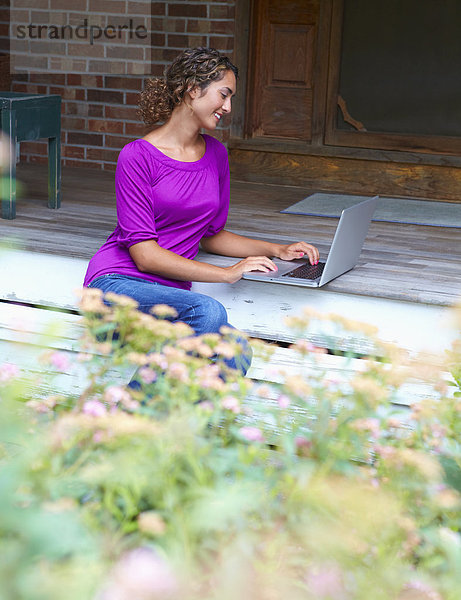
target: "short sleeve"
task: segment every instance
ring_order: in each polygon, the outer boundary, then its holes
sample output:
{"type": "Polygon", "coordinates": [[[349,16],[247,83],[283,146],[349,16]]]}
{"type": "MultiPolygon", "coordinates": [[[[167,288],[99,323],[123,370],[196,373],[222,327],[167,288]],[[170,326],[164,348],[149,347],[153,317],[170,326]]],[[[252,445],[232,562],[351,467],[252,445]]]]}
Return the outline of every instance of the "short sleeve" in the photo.
{"type": "Polygon", "coordinates": [[[155,223],[152,184],[152,162],[147,153],[143,151],[142,145],[136,140],[124,147],[119,156],[117,164],[115,178],[117,213],[119,229],[117,240],[118,244],[127,248],[142,241],[158,239],[155,223]]]}
{"type": "Polygon", "coordinates": [[[214,138],[211,138],[214,147],[214,151],[219,180],[219,207],[216,215],[208,227],[203,237],[210,237],[217,234],[225,227],[228,217],[230,198],[230,176],[229,163],[227,151],[224,145],[214,138]]]}

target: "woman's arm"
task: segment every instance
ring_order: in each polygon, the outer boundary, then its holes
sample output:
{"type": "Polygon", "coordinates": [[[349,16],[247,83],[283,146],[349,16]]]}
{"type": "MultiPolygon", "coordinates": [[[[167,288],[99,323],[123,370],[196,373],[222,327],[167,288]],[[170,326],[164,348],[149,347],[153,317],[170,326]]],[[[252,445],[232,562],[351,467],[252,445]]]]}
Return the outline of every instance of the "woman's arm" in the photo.
{"type": "Polygon", "coordinates": [[[287,245],[280,244],[258,240],[235,234],[225,230],[222,230],[214,236],[203,238],[200,243],[203,249],[207,252],[229,256],[238,257],[246,257],[259,255],[276,257],[285,260],[292,260],[307,255],[311,264],[317,264],[320,256],[317,248],[305,242],[297,242],[287,245]]]}
{"type": "Polygon", "coordinates": [[[129,252],[139,271],[159,275],[163,277],[183,281],[212,282],[219,282],[234,283],[242,277],[243,273],[255,270],[266,272],[277,269],[274,263],[267,256],[255,256],[249,257],[229,267],[221,267],[185,258],[161,247],[153,240],[146,240],[130,246],[129,252]]]}

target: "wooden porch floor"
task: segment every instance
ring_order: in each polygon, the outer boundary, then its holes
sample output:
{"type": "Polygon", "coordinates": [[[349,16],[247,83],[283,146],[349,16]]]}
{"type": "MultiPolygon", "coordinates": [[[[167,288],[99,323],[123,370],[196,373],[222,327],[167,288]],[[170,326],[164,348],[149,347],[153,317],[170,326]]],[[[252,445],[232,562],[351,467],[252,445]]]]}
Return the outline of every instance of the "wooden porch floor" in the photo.
{"type": "MultiPolygon", "coordinates": [[[[322,290],[450,307],[461,298],[461,229],[372,222],[357,268],[326,285],[322,290]]],[[[89,259],[115,227],[114,173],[87,169],[69,168],[63,170],[62,206],[58,211],[47,209],[47,174],[45,165],[18,165],[17,176],[23,187],[17,202],[17,219],[10,221],[0,219],[0,239],[5,240],[15,238],[23,249],[74,258],[89,259]]],[[[279,211],[316,190],[306,188],[269,185],[232,181],[231,192],[231,209],[227,227],[232,231],[255,237],[285,242],[303,239],[318,246],[323,257],[328,250],[337,224],[337,219],[280,214],[279,211]]]]}

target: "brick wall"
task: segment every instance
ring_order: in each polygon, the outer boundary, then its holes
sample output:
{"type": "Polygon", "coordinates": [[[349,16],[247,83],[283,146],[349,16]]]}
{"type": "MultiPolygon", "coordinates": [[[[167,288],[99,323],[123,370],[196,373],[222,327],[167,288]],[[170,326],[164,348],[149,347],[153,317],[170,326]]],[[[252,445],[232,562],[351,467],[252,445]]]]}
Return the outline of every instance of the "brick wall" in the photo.
{"type": "MultiPolygon", "coordinates": [[[[46,68],[28,69],[28,73],[13,76],[12,91],[58,95],[62,96],[62,153],[64,166],[80,166],[113,170],[120,150],[129,141],[145,134],[147,130],[137,117],[136,108],[139,93],[147,76],[162,75],[165,66],[185,47],[198,46],[212,46],[232,57],[234,38],[234,0],[176,0],[148,1],[150,13],[151,43],[148,56],[139,60],[139,53],[130,59],[131,48],[116,48],[109,43],[79,44],[67,39],[66,57],[52,56],[57,53],[53,41],[41,41],[43,50],[40,56],[49,58],[46,68]],[[100,51],[105,44],[105,53],[100,51]]],[[[116,11],[119,19],[128,19],[136,8],[144,10],[146,3],[127,0],[73,0],[74,9],[71,14],[74,24],[89,16],[93,18],[99,14],[116,11]]],[[[22,18],[31,22],[46,13],[49,23],[65,24],[57,0],[36,0],[34,9],[28,8],[29,0],[10,0],[10,17],[14,14],[11,8],[14,2],[22,18]]],[[[47,154],[46,141],[21,143],[21,161],[45,162],[47,154]]],[[[0,51],[4,45],[5,10],[0,15],[0,51]]],[[[214,135],[225,142],[229,138],[228,125],[223,125],[214,135]]],[[[10,26],[10,39],[13,34],[10,26]]]]}

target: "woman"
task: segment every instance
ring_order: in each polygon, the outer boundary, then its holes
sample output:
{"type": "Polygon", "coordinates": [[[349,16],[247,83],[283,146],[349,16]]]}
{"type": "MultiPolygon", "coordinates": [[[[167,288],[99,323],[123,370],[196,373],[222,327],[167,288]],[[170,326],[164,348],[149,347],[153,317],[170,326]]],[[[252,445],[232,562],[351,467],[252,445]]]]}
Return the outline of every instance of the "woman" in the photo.
{"type": "MultiPolygon", "coordinates": [[[[218,332],[223,325],[228,325],[226,310],[219,302],[205,295],[190,291],[191,281],[236,283],[245,272],[277,270],[270,256],[289,260],[307,255],[313,265],[318,262],[319,254],[315,247],[304,242],[285,245],[256,240],[225,231],[229,205],[229,167],[226,148],[212,136],[200,134],[201,129],[213,131],[223,116],[231,112],[231,99],[236,89],[237,68],[216,50],[204,48],[186,49],[166,70],[164,79],[151,79],[141,94],[140,110],[144,120],[149,125],[165,122],[145,136],[126,145],[119,155],[116,172],[117,227],[91,260],[83,285],[130,296],[138,302],[140,310],[147,313],[154,304],[166,304],[175,308],[178,314],[177,319],[190,325],[197,334],[218,332]],[[228,267],[220,267],[195,260],[200,244],[205,251],[244,259],[228,267]]],[[[238,367],[245,373],[249,365],[248,360],[238,367]]],[[[235,361],[228,361],[229,366],[236,367],[235,361]]]]}

